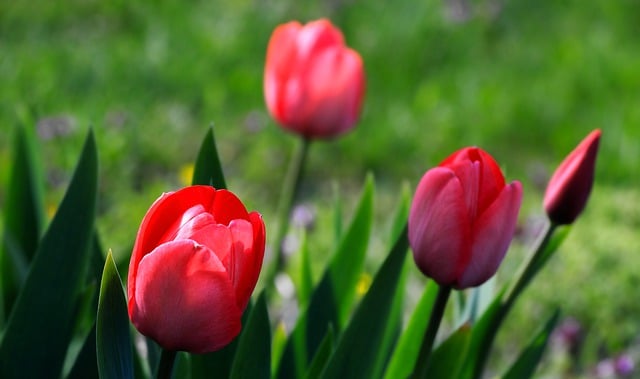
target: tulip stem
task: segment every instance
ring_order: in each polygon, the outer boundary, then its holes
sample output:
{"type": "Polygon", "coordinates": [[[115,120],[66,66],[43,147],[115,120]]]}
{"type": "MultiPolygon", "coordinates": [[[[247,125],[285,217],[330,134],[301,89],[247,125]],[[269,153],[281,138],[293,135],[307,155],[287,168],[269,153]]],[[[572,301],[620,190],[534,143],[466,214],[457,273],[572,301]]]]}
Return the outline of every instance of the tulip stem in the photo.
{"type": "Polygon", "coordinates": [[[435,340],[446,306],[452,287],[440,285],[438,291],[431,313],[429,321],[422,343],[415,367],[412,376],[413,379],[427,378],[428,376],[429,359],[432,352],[435,340]]]}
{"type": "Polygon", "coordinates": [[[549,259],[553,252],[547,249],[552,237],[556,230],[558,225],[554,223],[550,223],[546,228],[544,232],[538,240],[532,253],[521,267],[516,277],[516,281],[509,286],[502,297],[502,301],[495,317],[491,320],[491,324],[481,341],[482,347],[479,351],[479,355],[475,363],[473,374],[473,378],[477,379],[481,377],[489,355],[493,341],[501,324],[506,317],[516,300],[533,278],[549,259]]]}
{"type": "Polygon", "coordinates": [[[302,177],[302,175],[311,140],[302,137],[298,142],[295,152],[291,159],[288,170],[286,175],[278,205],[278,231],[276,237],[274,250],[276,255],[275,260],[270,274],[268,278],[267,286],[272,286],[278,273],[282,271],[285,265],[285,256],[283,246],[289,227],[289,223],[291,210],[298,193],[302,177]]]}
{"type": "Polygon", "coordinates": [[[156,376],[157,379],[170,379],[172,376],[173,369],[177,352],[178,351],[162,349],[160,360],[156,376]]]}

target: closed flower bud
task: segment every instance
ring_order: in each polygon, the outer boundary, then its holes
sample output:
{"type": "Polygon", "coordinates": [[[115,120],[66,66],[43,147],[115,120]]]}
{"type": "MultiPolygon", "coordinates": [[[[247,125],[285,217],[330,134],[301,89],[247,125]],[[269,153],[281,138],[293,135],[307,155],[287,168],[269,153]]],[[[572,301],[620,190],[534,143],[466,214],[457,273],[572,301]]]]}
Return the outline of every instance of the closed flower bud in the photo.
{"type": "Polygon", "coordinates": [[[411,206],[408,227],[408,235],[415,262],[420,270],[439,284],[460,289],[480,285],[494,275],[504,257],[514,234],[522,197],[521,183],[515,181],[507,185],[498,165],[489,154],[478,148],[464,148],[451,155],[438,166],[426,172],[416,190],[411,206]]]}
{"type": "Polygon", "coordinates": [[[354,126],[360,114],[365,84],[365,80],[362,60],[359,54],[346,46],[342,33],[325,18],[303,25],[297,22],[291,22],[278,26],[273,33],[268,44],[264,77],[264,91],[267,107],[270,113],[282,127],[309,139],[334,137],[346,132],[354,126]]]}
{"type": "Polygon", "coordinates": [[[588,200],[593,184],[595,167],[601,133],[599,129],[591,132],[564,160],[558,167],[552,176],[547,187],[544,198],[544,208],[549,218],[552,222],[560,225],[573,223],[583,210],[588,200]]]}
{"type": "Polygon", "coordinates": [[[265,228],[261,215],[255,212],[248,213],[244,206],[234,194],[226,190],[217,190],[209,186],[191,186],[172,193],[163,194],[150,208],[142,221],[134,246],[128,274],[128,312],[133,323],[141,333],[153,339],[165,349],[201,353],[214,351],[228,345],[241,331],[241,317],[256,284],[262,266],[265,244],[265,228]]]}

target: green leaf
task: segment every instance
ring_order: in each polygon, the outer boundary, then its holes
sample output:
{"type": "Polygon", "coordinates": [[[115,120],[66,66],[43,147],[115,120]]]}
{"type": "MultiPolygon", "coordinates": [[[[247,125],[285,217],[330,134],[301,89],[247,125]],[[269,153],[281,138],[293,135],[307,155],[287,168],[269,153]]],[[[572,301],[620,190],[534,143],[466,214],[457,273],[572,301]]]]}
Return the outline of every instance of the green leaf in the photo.
{"type": "Polygon", "coordinates": [[[397,342],[402,331],[402,323],[404,312],[404,299],[405,287],[410,266],[409,263],[414,264],[406,259],[398,282],[395,295],[393,295],[393,302],[391,306],[391,312],[384,327],[383,337],[379,347],[377,356],[373,360],[372,378],[381,378],[390,360],[393,353],[393,349],[397,342]]]}
{"type": "MultiPolygon", "coordinates": [[[[502,305],[502,300],[505,292],[505,288],[499,292],[491,303],[481,315],[477,321],[472,327],[472,336],[463,368],[460,374],[460,379],[466,379],[474,377],[476,368],[479,360],[484,356],[488,356],[493,338],[502,319],[504,317],[502,305]]],[[[481,373],[476,374],[481,375],[481,373]]]]}
{"type": "Polygon", "coordinates": [[[400,195],[400,199],[395,211],[392,221],[390,231],[390,241],[396,241],[404,229],[408,219],[411,199],[411,194],[407,185],[403,185],[403,187],[400,195]]]}
{"type": "Polygon", "coordinates": [[[459,328],[433,351],[427,367],[429,379],[447,379],[456,378],[461,370],[471,339],[471,329],[468,324],[464,324],[459,328]]]}
{"type": "Polygon", "coordinates": [[[408,248],[408,241],[405,229],[377,274],[369,290],[362,300],[351,320],[340,337],[335,351],[322,375],[323,378],[353,378],[357,377],[370,378],[373,370],[372,360],[377,357],[384,338],[386,323],[392,313],[394,298],[408,248]]]}
{"type": "Polygon", "coordinates": [[[357,211],[351,224],[335,253],[329,267],[329,273],[336,302],[339,319],[338,327],[344,325],[348,319],[351,312],[351,307],[356,294],[355,289],[362,272],[372,225],[374,201],[374,181],[372,176],[368,174],[357,211]]]}
{"type": "Polygon", "coordinates": [[[524,290],[553,255],[570,230],[570,227],[559,227],[551,225],[544,233],[529,258],[523,265],[516,276],[503,288],[483,314],[474,328],[468,356],[461,379],[480,378],[492,346],[493,340],[503,321],[510,311],[513,305],[524,290]]]}
{"type": "Polygon", "coordinates": [[[373,213],[373,197],[374,189],[373,178],[369,176],[365,184],[361,198],[352,221],[341,242],[333,255],[331,263],[313,292],[307,308],[301,314],[285,346],[280,364],[276,376],[281,378],[302,377],[307,370],[307,366],[327,332],[329,324],[339,328],[344,323],[340,321],[346,319],[355,296],[355,288],[362,271],[372,223],[373,213]]]}
{"type": "Polygon", "coordinates": [[[303,232],[299,251],[297,252],[300,259],[299,276],[299,282],[297,288],[299,307],[304,307],[307,305],[313,290],[313,282],[311,264],[306,232],[303,232]]]}
{"type": "Polygon", "coordinates": [[[11,312],[0,348],[0,378],[54,378],[60,376],[75,322],[78,296],[85,282],[95,215],[97,182],[97,156],[95,142],[92,131],[87,138],[78,164],[66,194],[56,214],[36,251],[28,276],[11,312]]]}
{"type": "Polygon", "coordinates": [[[6,194],[4,201],[4,229],[0,254],[0,287],[2,291],[0,295],[0,328],[2,328],[28,272],[29,265],[37,249],[44,223],[42,185],[41,180],[31,136],[21,127],[16,127],[13,147],[12,166],[6,194]]]}
{"type": "Polygon", "coordinates": [[[425,289],[413,312],[406,329],[402,334],[397,344],[384,377],[388,379],[401,378],[406,378],[410,376],[414,368],[421,344],[422,339],[425,333],[429,320],[429,316],[437,295],[438,287],[433,281],[428,281],[425,289]]]}
{"type": "Polygon", "coordinates": [[[132,347],[127,310],[127,306],[121,280],[111,252],[109,252],[106,259],[101,282],[96,325],[96,346],[99,376],[104,379],[133,378],[134,370],[132,356],[132,347]]]}
{"type": "Polygon", "coordinates": [[[536,369],[542,357],[550,335],[553,331],[559,317],[559,311],[556,310],[541,329],[534,337],[525,349],[521,353],[515,362],[502,378],[505,379],[524,379],[533,377],[536,369]]]}
{"type": "Polygon", "coordinates": [[[87,336],[77,357],[69,373],[66,377],[66,379],[75,379],[98,378],[98,373],[96,351],[96,329],[94,324],[87,336]]]}
{"type": "Polygon", "coordinates": [[[227,189],[223,172],[216,145],[213,131],[213,127],[211,127],[203,140],[197,157],[194,169],[192,184],[210,185],[218,189],[227,189]]]}
{"type": "Polygon", "coordinates": [[[317,350],[316,353],[309,366],[309,368],[305,376],[306,379],[315,379],[319,378],[334,350],[334,340],[335,340],[333,328],[330,326],[323,340],[317,350]]]}
{"type": "Polygon", "coordinates": [[[231,373],[231,378],[263,378],[268,379],[271,375],[271,342],[270,325],[265,295],[263,291],[258,298],[253,308],[248,320],[238,341],[238,346],[233,363],[231,373]]]}
{"type": "Polygon", "coordinates": [[[180,351],[176,355],[175,362],[175,366],[173,370],[173,377],[181,379],[191,379],[191,356],[189,353],[180,351]]]}
{"type": "Polygon", "coordinates": [[[287,332],[284,324],[281,320],[276,327],[273,333],[272,344],[272,360],[271,364],[272,370],[272,377],[275,377],[277,368],[287,342],[287,332]]]}

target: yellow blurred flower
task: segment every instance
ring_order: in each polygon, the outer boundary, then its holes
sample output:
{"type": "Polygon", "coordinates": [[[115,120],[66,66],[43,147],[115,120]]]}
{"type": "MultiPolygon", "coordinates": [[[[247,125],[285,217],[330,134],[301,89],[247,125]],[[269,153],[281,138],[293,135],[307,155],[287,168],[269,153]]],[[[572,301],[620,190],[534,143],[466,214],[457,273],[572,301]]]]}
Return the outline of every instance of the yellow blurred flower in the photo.
{"type": "Polygon", "coordinates": [[[360,277],[356,286],[356,292],[358,296],[363,296],[368,290],[372,282],[372,278],[370,274],[366,273],[362,273],[360,277]]]}
{"type": "Polygon", "coordinates": [[[180,169],[179,173],[179,177],[180,183],[184,186],[188,186],[192,184],[192,180],[194,171],[194,164],[184,164],[180,169]]]}

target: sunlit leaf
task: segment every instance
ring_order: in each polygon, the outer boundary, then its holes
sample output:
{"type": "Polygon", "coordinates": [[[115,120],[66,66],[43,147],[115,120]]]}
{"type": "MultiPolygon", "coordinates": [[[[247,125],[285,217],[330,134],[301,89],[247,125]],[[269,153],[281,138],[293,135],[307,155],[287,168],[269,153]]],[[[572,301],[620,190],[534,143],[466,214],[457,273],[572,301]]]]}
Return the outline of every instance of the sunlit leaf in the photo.
{"type": "Polygon", "coordinates": [[[406,328],[400,337],[386,371],[385,378],[389,379],[398,378],[406,378],[410,376],[415,365],[421,344],[422,339],[425,333],[429,320],[432,308],[435,301],[438,290],[438,286],[433,282],[429,280],[422,295],[413,312],[406,328]]]}

